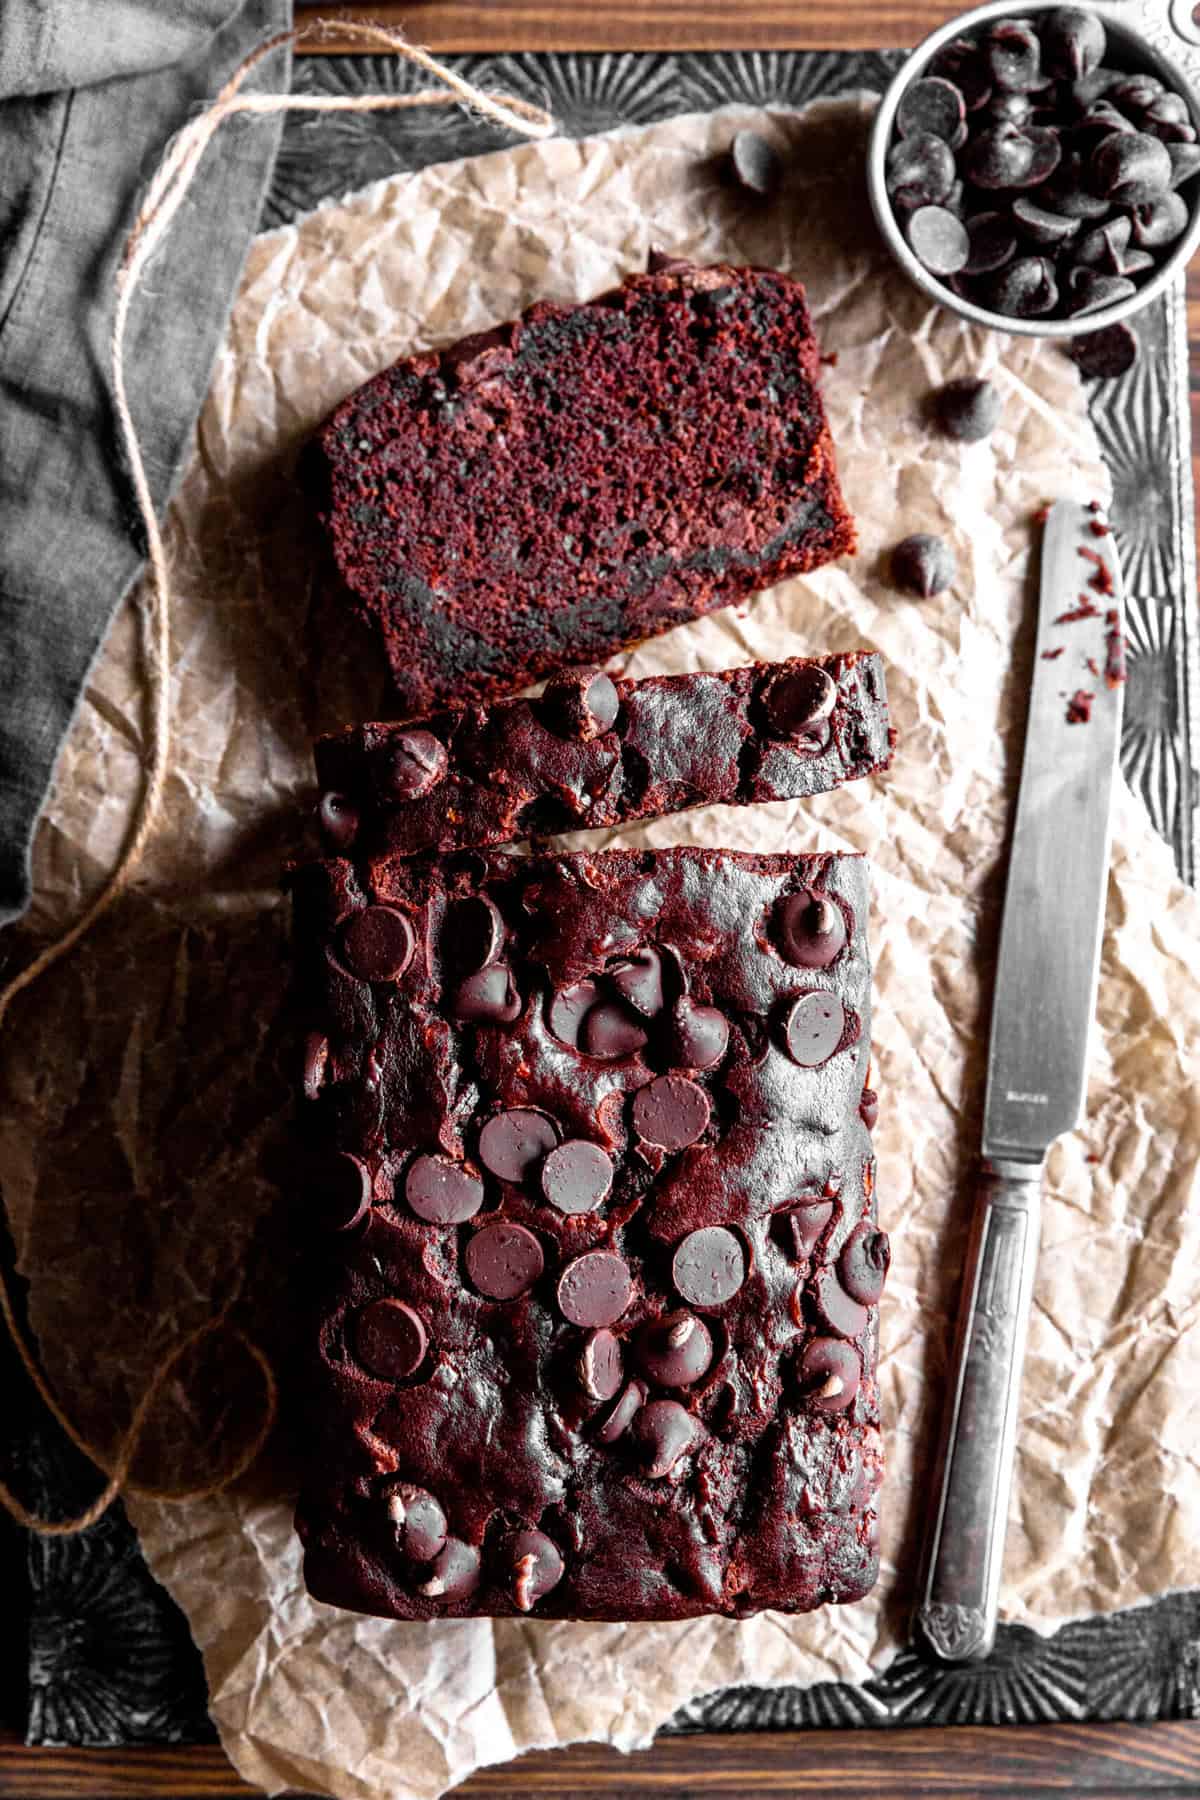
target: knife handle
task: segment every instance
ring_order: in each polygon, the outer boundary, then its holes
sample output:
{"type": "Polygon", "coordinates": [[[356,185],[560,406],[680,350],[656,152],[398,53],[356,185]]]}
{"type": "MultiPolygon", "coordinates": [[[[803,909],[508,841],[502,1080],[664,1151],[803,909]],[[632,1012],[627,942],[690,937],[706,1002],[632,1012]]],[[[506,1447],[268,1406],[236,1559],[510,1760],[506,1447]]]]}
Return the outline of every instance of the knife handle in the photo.
{"type": "Polygon", "coordinates": [[[915,1624],[919,1633],[939,1658],[956,1663],[986,1658],[994,1645],[999,1588],[1014,1456],[1023,1362],[1040,1227],[1042,1163],[984,1162],[974,1210],[952,1368],[951,1395],[945,1418],[934,1509],[915,1624]]]}

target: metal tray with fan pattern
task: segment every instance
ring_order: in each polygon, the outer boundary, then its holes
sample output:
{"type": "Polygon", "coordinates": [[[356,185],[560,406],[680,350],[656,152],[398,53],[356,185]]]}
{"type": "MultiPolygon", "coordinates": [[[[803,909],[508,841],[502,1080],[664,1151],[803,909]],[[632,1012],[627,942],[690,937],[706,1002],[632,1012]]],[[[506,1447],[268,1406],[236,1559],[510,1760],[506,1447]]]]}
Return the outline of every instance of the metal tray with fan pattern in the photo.
{"type": "MultiPolygon", "coordinates": [[[[1179,287],[1136,319],[1141,355],[1127,376],[1090,385],[1089,406],[1114,483],[1113,523],[1126,577],[1130,666],[1122,765],[1188,881],[1196,880],[1198,780],[1193,765],[1198,713],[1196,569],[1184,299],[1179,287]]],[[[994,1656],[973,1668],[947,1669],[908,1649],[866,1685],[729,1689],[705,1696],[683,1709],[668,1729],[729,1731],[814,1725],[963,1724],[1200,1717],[1200,1591],[1178,1593],[1120,1614],[1077,1622],[1046,1638],[1022,1626],[1001,1626],[994,1656]]],[[[34,1743],[95,1746],[153,1741],[180,1742],[209,1736],[200,1664],[177,1609],[150,1578],[120,1507],[76,1541],[30,1541],[24,1557],[31,1591],[28,1736],[34,1743]]],[[[798,106],[820,95],[884,88],[903,52],[585,54],[457,57],[446,60],[474,81],[546,103],[572,137],[734,103],[798,106]]],[[[386,175],[503,146],[505,134],[472,116],[434,108],[421,112],[289,116],[264,219],[269,228],[386,175]]],[[[48,1418],[25,1420],[24,1484],[39,1511],[69,1509],[83,1472],[48,1418]]],[[[300,59],[294,85],[308,92],[410,91],[422,83],[411,66],[372,56],[300,59]]]]}

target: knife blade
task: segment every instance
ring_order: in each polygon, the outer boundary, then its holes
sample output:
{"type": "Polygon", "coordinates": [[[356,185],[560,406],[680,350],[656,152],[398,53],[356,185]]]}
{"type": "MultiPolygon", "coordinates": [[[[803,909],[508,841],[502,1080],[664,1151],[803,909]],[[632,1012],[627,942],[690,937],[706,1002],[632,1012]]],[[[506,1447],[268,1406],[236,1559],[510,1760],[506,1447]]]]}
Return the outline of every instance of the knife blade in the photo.
{"type": "Polygon", "coordinates": [[[1113,541],[1091,508],[1060,500],[1050,510],[1043,535],[1036,646],[1022,770],[1008,866],[990,1034],[980,1180],[977,1186],[916,1627],[928,1646],[946,1662],[972,1661],[988,1655],[994,1643],[999,1586],[1016,1439],[1022,1367],[1038,1245],[1043,1167],[1050,1144],[1082,1121],[1107,893],[1112,792],[1119,749],[1124,690],[1124,617],[1120,569],[1113,541]]]}

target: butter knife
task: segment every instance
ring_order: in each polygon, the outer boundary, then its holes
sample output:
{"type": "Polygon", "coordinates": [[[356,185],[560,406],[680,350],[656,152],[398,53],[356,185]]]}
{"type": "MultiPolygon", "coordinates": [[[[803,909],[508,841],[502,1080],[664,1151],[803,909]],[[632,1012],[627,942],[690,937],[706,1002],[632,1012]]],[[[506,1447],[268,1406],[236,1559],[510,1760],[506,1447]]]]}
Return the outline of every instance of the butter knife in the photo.
{"type": "Polygon", "coordinates": [[[1106,900],[1112,793],[1123,707],[1124,649],[1121,578],[1114,542],[1091,508],[1060,500],[1049,510],[1042,545],[1036,653],[1018,801],[1008,869],[990,1034],[982,1154],[915,1627],[934,1654],[949,1662],[977,1661],[993,1648],[1020,1401],[1021,1379],[1038,1244],[1044,1161],[1052,1142],[1081,1123],[1106,900]]]}

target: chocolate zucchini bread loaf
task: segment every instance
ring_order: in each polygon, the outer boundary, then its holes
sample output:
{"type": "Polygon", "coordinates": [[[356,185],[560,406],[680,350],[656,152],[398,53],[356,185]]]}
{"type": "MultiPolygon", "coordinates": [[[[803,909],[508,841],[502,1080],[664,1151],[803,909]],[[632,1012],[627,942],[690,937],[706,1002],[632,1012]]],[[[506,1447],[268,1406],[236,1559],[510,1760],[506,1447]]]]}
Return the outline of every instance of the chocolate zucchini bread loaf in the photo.
{"type": "Polygon", "coordinates": [[[361,725],[318,741],[315,749],[322,827],[330,849],[363,855],[477,848],[560,831],[615,825],[713,802],[745,803],[803,797],[888,767],[892,750],[881,659],[861,653],[629,681],[590,669],[554,677],[541,697],[457,707],[410,722],[361,725]]]}
{"type": "Polygon", "coordinates": [[[818,380],[819,353],[801,284],[776,271],[658,261],[658,266],[583,306],[538,303],[517,320],[449,348],[403,360],[369,381],[334,410],[307,450],[304,473],[339,576],[354,603],[382,632],[402,714],[512,692],[562,663],[586,663],[854,549],[854,525],[841,496],[818,380]]]}
{"type": "Polygon", "coordinates": [[[875,1495],[881,1474],[875,1312],[887,1265],[887,1239],[876,1229],[870,1122],[866,864],[852,855],[761,856],[681,849],[519,858],[473,852],[437,859],[330,860],[292,872],[300,978],[311,1024],[304,1081],[315,1157],[310,1206],[324,1273],[317,1349],[309,1379],[310,1472],[298,1513],[309,1590],[331,1603],[408,1620],[469,1613],[630,1620],[804,1609],[863,1596],[878,1571],[875,1495]]]}

